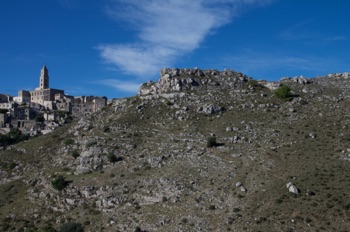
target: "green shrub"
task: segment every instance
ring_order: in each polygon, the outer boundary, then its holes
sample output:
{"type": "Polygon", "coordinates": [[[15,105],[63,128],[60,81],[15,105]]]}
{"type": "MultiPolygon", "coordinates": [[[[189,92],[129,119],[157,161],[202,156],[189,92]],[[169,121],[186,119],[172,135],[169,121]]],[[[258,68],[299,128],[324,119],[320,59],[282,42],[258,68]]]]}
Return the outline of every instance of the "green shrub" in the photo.
{"type": "Polygon", "coordinates": [[[92,142],[88,142],[86,145],[87,148],[89,148],[98,144],[97,143],[96,141],[90,141],[92,142]]]}
{"type": "Polygon", "coordinates": [[[29,139],[29,135],[23,135],[21,131],[17,129],[18,130],[12,130],[6,134],[5,135],[1,134],[0,135],[0,146],[5,146],[20,142],[21,141],[27,140],[29,139]]]}
{"type": "Polygon", "coordinates": [[[174,104],[172,102],[168,100],[167,102],[166,100],[165,104],[168,106],[172,106],[174,104]]]}
{"type": "Polygon", "coordinates": [[[46,224],[44,227],[43,227],[41,231],[44,232],[56,232],[55,228],[53,227],[51,223],[46,224]]]}
{"type": "Polygon", "coordinates": [[[65,120],[65,124],[71,123],[73,121],[73,117],[70,115],[68,115],[65,120]]]}
{"type": "Polygon", "coordinates": [[[279,98],[287,100],[291,100],[292,98],[291,90],[289,86],[285,85],[283,85],[281,86],[274,91],[274,95],[279,98]]]}
{"type": "Polygon", "coordinates": [[[83,228],[82,224],[74,222],[67,222],[63,224],[62,224],[60,228],[59,232],[84,232],[84,226],[83,228]]]}
{"type": "Polygon", "coordinates": [[[57,176],[54,180],[53,179],[51,183],[53,188],[60,191],[63,190],[66,186],[67,188],[68,183],[62,175],[57,176]]]}
{"type": "Polygon", "coordinates": [[[72,157],[76,159],[76,158],[80,156],[79,152],[77,150],[73,150],[71,153],[72,157]]]}
{"type": "Polygon", "coordinates": [[[8,163],[6,164],[8,165],[6,165],[8,169],[12,170],[13,169],[18,165],[14,162],[12,161],[8,163]]]}
{"type": "Polygon", "coordinates": [[[6,169],[10,170],[14,169],[17,165],[14,161],[6,162],[0,160],[0,167],[6,169]]]}
{"type": "Polygon", "coordinates": [[[138,226],[137,226],[134,231],[135,232],[141,232],[142,231],[140,227],[138,226]]]}
{"type": "Polygon", "coordinates": [[[67,146],[72,144],[76,141],[71,138],[67,138],[66,140],[65,138],[64,144],[67,146]]]}
{"type": "Polygon", "coordinates": [[[216,137],[214,136],[212,136],[208,138],[207,141],[207,147],[209,148],[217,146],[216,137]]]}
{"type": "Polygon", "coordinates": [[[44,122],[45,120],[44,116],[42,114],[38,114],[37,116],[36,114],[35,121],[38,122],[44,122]]]}
{"type": "Polygon", "coordinates": [[[118,157],[111,153],[110,152],[107,156],[108,160],[113,163],[118,162],[123,160],[123,158],[122,157],[118,157]]]}

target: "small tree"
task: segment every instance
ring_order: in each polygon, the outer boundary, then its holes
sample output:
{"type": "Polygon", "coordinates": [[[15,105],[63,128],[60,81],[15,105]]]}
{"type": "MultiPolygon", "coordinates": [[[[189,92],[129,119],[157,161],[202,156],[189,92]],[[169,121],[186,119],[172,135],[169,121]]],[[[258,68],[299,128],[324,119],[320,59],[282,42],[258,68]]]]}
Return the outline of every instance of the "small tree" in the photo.
{"type": "Polygon", "coordinates": [[[274,91],[274,95],[277,97],[287,100],[291,100],[292,98],[291,90],[289,86],[285,85],[283,85],[281,86],[274,91]]]}
{"type": "Polygon", "coordinates": [[[64,144],[67,146],[74,144],[75,140],[71,138],[67,138],[66,140],[65,138],[64,144]]]}
{"type": "Polygon", "coordinates": [[[112,163],[118,162],[123,160],[123,158],[122,157],[118,157],[115,155],[111,153],[110,152],[107,156],[108,160],[112,163]]]}
{"type": "Polygon", "coordinates": [[[209,148],[217,146],[216,137],[214,136],[212,136],[208,138],[207,141],[207,147],[209,148]]]}
{"type": "Polygon", "coordinates": [[[62,175],[57,176],[52,182],[51,182],[54,189],[61,191],[62,190],[66,187],[67,187],[68,183],[62,175]]]}
{"type": "Polygon", "coordinates": [[[77,150],[73,150],[71,153],[72,157],[76,159],[76,158],[80,156],[79,152],[77,150]]]}
{"type": "Polygon", "coordinates": [[[36,114],[35,121],[38,122],[44,122],[45,120],[44,116],[42,114],[38,114],[37,116],[36,114]]]}
{"type": "Polygon", "coordinates": [[[57,232],[51,223],[46,224],[44,227],[43,227],[41,231],[44,232],[57,232]]]}
{"type": "Polygon", "coordinates": [[[60,228],[59,232],[84,232],[84,228],[82,224],[74,222],[67,222],[63,224],[62,224],[60,228]]]}

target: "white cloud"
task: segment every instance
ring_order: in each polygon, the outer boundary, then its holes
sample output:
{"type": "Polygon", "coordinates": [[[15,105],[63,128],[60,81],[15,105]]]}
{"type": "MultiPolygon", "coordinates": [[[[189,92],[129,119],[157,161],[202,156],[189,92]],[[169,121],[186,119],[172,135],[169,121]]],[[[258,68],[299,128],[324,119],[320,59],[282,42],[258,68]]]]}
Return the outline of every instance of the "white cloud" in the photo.
{"type": "Polygon", "coordinates": [[[154,71],[158,70],[158,67],[162,67],[167,65],[170,61],[171,57],[175,56],[173,49],[170,49],[163,46],[152,46],[148,47],[146,46],[124,45],[102,45],[98,48],[101,50],[101,56],[109,63],[117,65],[120,69],[127,73],[131,74],[135,74],[141,77],[141,76],[154,71]]]}
{"type": "Polygon", "coordinates": [[[112,5],[107,8],[107,13],[116,19],[124,21],[133,26],[137,33],[138,40],[134,43],[128,44],[106,44],[98,46],[102,58],[108,63],[114,65],[123,72],[140,76],[146,74],[158,72],[162,67],[169,66],[177,59],[186,53],[190,53],[199,47],[205,38],[217,28],[230,22],[234,16],[237,16],[237,8],[245,4],[252,5],[260,5],[264,3],[268,3],[272,0],[167,0],[149,0],[145,1],[131,0],[114,0],[112,5]]]}
{"type": "Polygon", "coordinates": [[[128,81],[124,81],[112,79],[107,79],[96,82],[96,83],[110,87],[111,87],[119,91],[121,91],[127,93],[131,93],[136,94],[141,84],[140,82],[128,81]]]}

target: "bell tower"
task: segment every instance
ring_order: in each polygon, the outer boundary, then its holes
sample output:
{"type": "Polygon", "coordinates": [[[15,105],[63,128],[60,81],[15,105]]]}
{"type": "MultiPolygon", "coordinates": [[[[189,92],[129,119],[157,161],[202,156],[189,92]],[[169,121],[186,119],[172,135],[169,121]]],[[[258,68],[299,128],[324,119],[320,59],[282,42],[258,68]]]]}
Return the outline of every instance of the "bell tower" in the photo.
{"type": "Polygon", "coordinates": [[[49,87],[49,81],[48,70],[45,64],[41,70],[40,78],[40,82],[39,89],[48,89],[49,87]]]}

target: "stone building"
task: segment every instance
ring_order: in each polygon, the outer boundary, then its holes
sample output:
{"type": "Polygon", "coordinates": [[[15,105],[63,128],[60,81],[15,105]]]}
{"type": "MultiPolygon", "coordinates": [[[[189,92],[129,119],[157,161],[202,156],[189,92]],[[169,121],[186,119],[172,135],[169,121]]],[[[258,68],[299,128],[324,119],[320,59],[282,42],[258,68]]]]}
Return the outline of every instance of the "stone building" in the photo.
{"type": "Polygon", "coordinates": [[[73,102],[72,109],[72,114],[79,117],[84,116],[86,115],[97,111],[103,107],[106,106],[107,102],[107,98],[105,97],[86,96],[82,96],[80,97],[75,97],[73,102]]]}
{"type": "Polygon", "coordinates": [[[55,99],[55,94],[60,94],[64,95],[64,90],[55,89],[49,88],[49,79],[48,70],[45,64],[41,70],[40,80],[39,87],[32,91],[30,91],[31,98],[31,102],[37,103],[43,105],[45,101],[54,101],[55,99]]]}
{"type": "Polygon", "coordinates": [[[4,109],[11,110],[17,107],[18,105],[17,103],[13,102],[6,102],[4,103],[0,103],[0,109],[4,109]]]}
{"type": "Polygon", "coordinates": [[[8,101],[8,96],[4,94],[0,94],[0,103],[7,103],[8,101]]]}
{"type": "Polygon", "coordinates": [[[31,91],[22,90],[18,91],[18,96],[14,97],[4,94],[0,94],[0,109],[5,109],[0,116],[0,128],[9,127],[17,128],[23,131],[30,131],[32,132],[45,127],[45,125],[35,122],[35,115],[42,114],[47,122],[53,122],[60,119],[60,115],[64,112],[70,113],[76,117],[83,117],[89,114],[97,111],[107,105],[107,98],[103,97],[89,96],[75,97],[64,94],[64,90],[50,88],[49,81],[49,74],[46,65],[44,65],[41,70],[40,75],[39,87],[31,91]]]}
{"type": "Polygon", "coordinates": [[[13,98],[13,102],[14,101],[20,104],[27,103],[25,104],[30,103],[31,99],[31,95],[29,91],[24,90],[20,90],[19,92],[18,90],[18,96],[13,98]]]}
{"type": "Polygon", "coordinates": [[[0,113],[0,128],[6,127],[7,123],[8,125],[9,119],[7,113],[0,113]]]}

